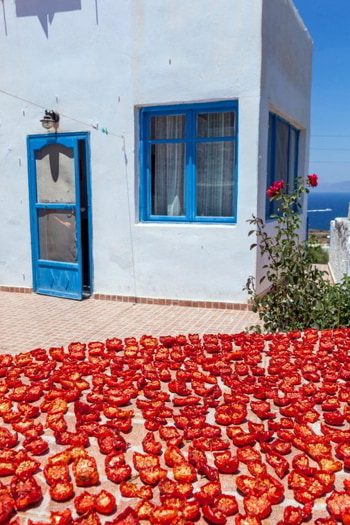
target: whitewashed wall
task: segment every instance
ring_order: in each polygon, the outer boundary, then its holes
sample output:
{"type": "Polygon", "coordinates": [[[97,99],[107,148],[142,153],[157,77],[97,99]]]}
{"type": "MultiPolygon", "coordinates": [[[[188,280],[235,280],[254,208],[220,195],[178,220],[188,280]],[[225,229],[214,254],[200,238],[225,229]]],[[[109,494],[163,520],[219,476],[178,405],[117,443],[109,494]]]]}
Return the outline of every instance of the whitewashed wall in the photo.
{"type": "MultiPolygon", "coordinates": [[[[263,173],[266,138],[264,123],[260,124],[261,142],[259,159],[259,119],[266,122],[267,108],[270,99],[303,125],[308,125],[308,94],[300,96],[298,82],[283,78],[288,63],[281,69],[265,58],[269,50],[265,41],[263,56],[261,46],[262,4],[266,10],[263,20],[265,26],[275,6],[285,0],[163,0],[54,0],[49,4],[32,0],[5,0],[6,29],[0,25],[0,53],[1,75],[0,88],[45,108],[57,110],[61,115],[60,132],[91,131],[93,242],[94,292],[152,297],[241,302],[247,299],[242,289],[248,275],[255,273],[256,256],[249,248],[247,219],[256,211],[258,170],[261,184],[260,196],[265,191],[263,173]],[[239,120],[238,221],[236,225],[152,224],[140,223],[138,219],[138,149],[134,134],[137,127],[137,107],[144,105],[220,100],[239,99],[239,120]],[[263,102],[260,101],[262,55],[267,73],[263,82],[263,102]],[[114,134],[105,135],[88,127],[97,123],[114,134]],[[282,97],[283,89],[296,82],[297,86],[282,97]]],[[[0,93],[0,285],[31,287],[31,255],[26,154],[26,135],[44,132],[39,121],[43,114],[41,108],[0,93]]],[[[289,46],[297,45],[297,61],[306,59],[299,54],[309,48],[309,41],[303,34],[300,40],[300,25],[288,6],[281,19],[292,26],[289,46]]],[[[306,61],[305,70],[311,65],[306,61]]]]}
{"type": "MultiPolygon", "coordinates": [[[[269,112],[276,113],[300,130],[299,145],[298,172],[299,176],[306,176],[308,172],[308,162],[310,119],[311,84],[312,76],[312,40],[302,20],[298,14],[292,0],[263,0],[262,31],[262,65],[261,88],[260,124],[258,216],[265,218],[266,192],[269,112]]],[[[300,233],[301,237],[306,237],[307,199],[305,199],[302,216],[302,227],[300,233]]],[[[257,260],[257,281],[263,274],[262,268],[264,261],[258,255],[257,260]]],[[[271,236],[274,229],[274,221],[269,221],[266,230],[271,236]]],[[[265,281],[260,289],[265,289],[267,284],[265,281]]]]}
{"type": "Polygon", "coordinates": [[[350,276],[350,218],[337,218],[333,221],[331,221],[330,234],[329,265],[335,282],[340,282],[344,276],[350,276]]]}

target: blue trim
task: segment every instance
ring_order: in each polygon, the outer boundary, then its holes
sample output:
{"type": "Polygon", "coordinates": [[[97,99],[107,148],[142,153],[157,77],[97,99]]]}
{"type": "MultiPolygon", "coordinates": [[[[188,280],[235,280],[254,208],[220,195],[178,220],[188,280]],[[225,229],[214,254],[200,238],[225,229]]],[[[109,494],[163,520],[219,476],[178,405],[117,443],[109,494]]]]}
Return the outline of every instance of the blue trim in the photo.
{"type": "Polygon", "coordinates": [[[71,210],[76,209],[76,204],[66,203],[33,203],[36,209],[59,209],[57,210],[64,209],[71,210]]]}
{"type": "Polygon", "coordinates": [[[39,259],[38,258],[37,263],[41,268],[49,267],[61,269],[71,269],[77,271],[78,271],[79,267],[79,263],[71,263],[60,261],[49,260],[43,259],[39,259]]]}
{"type": "MultiPolygon", "coordinates": [[[[287,186],[293,175],[294,184],[296,182],[298,175],[299,143],[300,135],[300,131],[283,118],[275,114],[270,112],[269,117],[268,144],[267,173],[267,182],[266,189],[270,187],[275,181],[279,180],[278,173],[276,173],[276,150],[277,122],[282,122],[288,126],[288,150],[286,162],[288,167],[287,179],[285,183],[287,186]],[[295,158],[293,170],[294,174],[289,173],[290,165],[290,157],[291,153],[290,148],[290,142],[291,130],[296,131],[295,158]]],[[[265,202],[265,218],[266,222],[274,222],[276,218],[272,218],[271,215],[276,215],[276,211],[274,209],[274,202],[269,200],[266,195],[265,202]]],[[[288,192],[293,191],[294,188],[288,187],[288,192]]]]}
{"type": "Polygon", "coordinates": [[[90,132],[78,132],[76,133],[67,133],[31,135],[27,137],[30,214],[32,254],[33,289],[38,293],[74,299],[82,299],[83,289],[83,269],[81,235],[80,190],[80,158],[79,141],[84,140],[85,166],[87,191],[89,250],[89,266],[90,292],[92,292],[92,277],[93,273],[92,256],[91,190],[90,163],[90,132]],[[34,152],[51,143],[58,143],[73,149],[74,153],[75,191],[76,198],[74,203],[37,203],[37,196],[35,159],[34,152]],[[76,222],[77,263],[70,263],[40,259],[39,246],[39,228],[37,214],[40,209],[75,210],[76,222]],[[66,276],[71,276],[71,282],[73,289],[53,285],[55,279],[51,276],[56,276],[58,283],[61,277],[60,271],[67,272],[66,276]],[[52,283],[48,282],[52,277],[52,283]],[[39,274],[41,277],[38,283],[39,274]]]}
{"type": "Polygon", "coordinates": [[[88,219],[89,257],[89,280],[90,294],[94,293],[93,292],[94,279],[93,250],[93,236],[92,213],[92,186],[91,175],[92,171],[91,166],[91,151],[90,136],[90,132],[85,133],[83,138],[85,142],[85,146],[84,150],[85,154],[85,164],[87,187],[87,203],[88,211],[87,209],[88,219]]]}
{"type": "Polygon", "coordinates": [[[81,300],[81,298],[75,295],[68,292],[66,292],[63,294],[47,288],[43,288],[39,287],[34,291],[39,294],[52,296],[54,297],[61,298],[65,298],[75,300],[81,300]]]}
{"type": "Polygon", "coordinates": [[[147,107],[140,108],[140,221],[145,222],[194,223],[214,223],[233,224],[237,222],[238,176],[238,100],[207,103],[184,104],[147,107]],[[233,215],[229,217],[206,217],[196,216],[196,143],[213,143],[215,142],[232,142],[234,146],[234,166],[232,175],[233,189],[232,196],[233,200],[232,205],[233,215]],[[150,158],[150,152],[152,144],[185,144],[184,193],[184,216],[170,216],[152,215],[152,200],[150,158]],[[210,113],[223,112],[232,110],[235,114],[234,130],[233,135],[222,137],[196,137],[196,117],[199,112],[210,113]],[[166,115],[181,115],[185,115],[185,136],[181,139],[150,139],[150,117],[166,115]]]}

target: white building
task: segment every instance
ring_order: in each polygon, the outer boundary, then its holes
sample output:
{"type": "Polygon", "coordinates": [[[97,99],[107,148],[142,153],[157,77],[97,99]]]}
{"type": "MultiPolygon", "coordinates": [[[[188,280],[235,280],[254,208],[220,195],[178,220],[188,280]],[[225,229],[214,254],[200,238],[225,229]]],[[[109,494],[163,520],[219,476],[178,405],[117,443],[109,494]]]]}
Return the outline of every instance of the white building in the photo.
{"type": "Polygon", "coordinates": [[[159,300],[247,304],[247,294],[242,290],[249,275],[260,275],[260,263],[247,235],[250,227],[247,221],[253,214],[264,217],[271,213],[265,192],[272,179],[291,179],[306,172],[309,134],[312,41],[291,0],[91,0],[4,0],[4,16],[0,23],[0,290],[32,290],[45,294],[81,298],[83,289],[96,297],[117,296],[127,300],[159,300]],[[60,117],[58,130],[41,127],[45,109],[57,112],[60,117]]]}

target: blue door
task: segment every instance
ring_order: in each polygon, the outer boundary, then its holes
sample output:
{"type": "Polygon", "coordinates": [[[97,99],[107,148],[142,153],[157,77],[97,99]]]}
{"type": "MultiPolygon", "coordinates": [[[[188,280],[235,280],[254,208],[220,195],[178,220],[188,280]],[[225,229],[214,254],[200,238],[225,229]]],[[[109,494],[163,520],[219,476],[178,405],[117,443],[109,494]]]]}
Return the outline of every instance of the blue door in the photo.
{"type": "Polygon", "coordinates": [[[81,234],[80,172],[81,168],[81,150],[79,143],[81,136],[68,134],[64,135],[55,135],[28,136],[28,156],[31,224],[32,240],[33,280],[33,288],[37,293],[79,300],[83,298],[83,264],[81,234]]]}

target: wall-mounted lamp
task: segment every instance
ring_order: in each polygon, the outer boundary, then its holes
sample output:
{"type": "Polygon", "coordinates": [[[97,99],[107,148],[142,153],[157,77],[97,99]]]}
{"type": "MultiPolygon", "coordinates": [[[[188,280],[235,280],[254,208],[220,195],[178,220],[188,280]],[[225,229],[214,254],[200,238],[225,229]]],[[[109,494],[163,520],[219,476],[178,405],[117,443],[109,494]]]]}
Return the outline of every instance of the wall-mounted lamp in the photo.
{"type": "Polygon", "coordinates": [[[57,130],[59,123],[59,114],[54,111],[50,110],[52,111],[45,110],[45,114],[43,118],[40,120],[42,124],[43,128],[47,129],[48,130],[53,128],[57,130]]]}

